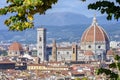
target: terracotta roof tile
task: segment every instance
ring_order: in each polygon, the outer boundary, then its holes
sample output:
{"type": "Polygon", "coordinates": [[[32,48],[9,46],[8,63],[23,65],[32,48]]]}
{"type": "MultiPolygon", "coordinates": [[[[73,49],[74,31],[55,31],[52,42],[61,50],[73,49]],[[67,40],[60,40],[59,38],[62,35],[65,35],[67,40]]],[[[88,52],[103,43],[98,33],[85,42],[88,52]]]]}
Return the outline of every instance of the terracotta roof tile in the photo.
{"type": "Polygon", "coordinates": [[[107,53],[107,55],[114,55],[114,54],[113,50],[108,50],[107,53]]]}
{"type": "Polygon", "coordinates": [[[9,48],[9,50],[14,51],[19,51],[23,50],[22,45],[20,43],[16,42],[15,42],[11,44],[9,48]]]}
{"type": "Polygon", "coordinates": [[[93,52],[89,50],[90,51],[86,51],[84,54],[84,55],[89,56],[93,56],[95,54],[93,52]]]}
{"type": "Polygon", "coordinates": [[[89,42],[102,41],[109,41],[108,35],[106,33],[103,28],[99,26],[95,23],[95,24],[90,26],[90,27],[86,29],[82,36],[81,41],[82,42],[89,42]]]}

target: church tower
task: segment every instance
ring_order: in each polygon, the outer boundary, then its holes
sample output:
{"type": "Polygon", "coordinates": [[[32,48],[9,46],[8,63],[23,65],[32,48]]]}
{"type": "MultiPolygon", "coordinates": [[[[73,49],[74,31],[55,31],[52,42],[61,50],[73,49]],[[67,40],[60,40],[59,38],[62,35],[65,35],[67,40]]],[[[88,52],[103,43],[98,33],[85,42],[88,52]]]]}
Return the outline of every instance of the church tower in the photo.
{"type": "Polygon", "coordinates": [[[76,61],[77,59],[77,45],[76,44],[72,44],[72,61],[76,61]]]}
{"type": "Polygon", "coordinates": [[[37,55],[40,59],[40,61],[45,61],[46,59],[46,29],[44,28],[38,28],[37,31],[37,55]]]}
{"type": "Polygon", "coordinates": [[[56,42],[57,41],[53,40],[52,53],[52,61],[57,61],[57,51],[56,42]]]}

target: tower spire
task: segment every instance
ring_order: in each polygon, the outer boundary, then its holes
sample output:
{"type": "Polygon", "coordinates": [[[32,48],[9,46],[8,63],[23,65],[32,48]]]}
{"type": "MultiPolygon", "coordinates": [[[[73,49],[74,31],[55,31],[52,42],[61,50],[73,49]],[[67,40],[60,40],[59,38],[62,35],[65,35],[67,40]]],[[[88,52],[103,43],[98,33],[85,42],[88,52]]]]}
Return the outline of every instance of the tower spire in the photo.
{"type": "Polygon", "coordinates": [[[53,40],[52,53],[52,61],[57,61],[57,49],[56,42],[57,41],[53,40]]]}
{"type": "Polygon", "coordinates": [[[98,23],[97,24],[96,13],[93,18],[92,25],[97,25],[98,23]]]}
{"type": "Polygon", "coordinates": [[[52,43],[53,41],[53,46],[56,47],[56,40],[54,38],[53,40],[52,43]]]}

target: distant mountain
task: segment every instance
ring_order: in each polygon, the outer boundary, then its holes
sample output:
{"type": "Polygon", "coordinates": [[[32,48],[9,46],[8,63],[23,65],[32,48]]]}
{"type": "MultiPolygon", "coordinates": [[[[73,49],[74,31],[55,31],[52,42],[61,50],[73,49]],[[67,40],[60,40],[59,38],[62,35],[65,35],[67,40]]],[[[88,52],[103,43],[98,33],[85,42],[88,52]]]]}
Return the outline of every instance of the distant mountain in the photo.
{"type": "MultiPolygon", "coordinates": [[[[43,27],[47,28],[47,43],[51,43],[53,39],[56,39],[58,43],[59,42],[67,41],[72,42],[80,42],[81,37],[86,28],[87,28],[91,25],[89,24],[83,24],[79,25],[74,25],[58,26],[45,26],[43,27]]],[[[9,41],[13,42],[14,41],[18,41],[22,43],[36,43],[37,38],[36,35],[37,37],[37,32],[36,28],[34,29],[26,30],[22,32],[14,32],[6,30],[0,30],[0,41],[9,41]]],[[[105,30],[110,37],[110,40],[116,40],[120,41],[120,38],[118,37],[116,37],[120,35],[120,24],[112,24],[114,25],[110,24],[112,25],[108,24],[110,25],[101,25],[105,30]]]]}
{"type": "MultiPolygon", "coordinates": [[[[94,16],[91,18],[89,18],[81,14],[74,13],[70,12],[53,12],[55,13],[50,13],[43,15],[38,15],[38,14],[34,16],[35,18],[34,23],[35,21],[35,26],[42,25],[57,25],[61,26],[65,25],[69,25],[84,24],[91,24],[92,20],[92,19],[94,16]]],[[[112,24],[117,23],[119,23],[115,20],[110,20],[109,22],[106,18],[106,16],[97,16],[98,23],[101,24],[109,24],[114,23],[112,24]]]]}
{"type": "MultiPolygon", "coordinates": [[[[29,29],[22,32],[18,32],[8,31],[8,28],[5,26],[3,21],[11,15],[12,14],[9,14],[5,16],[0,16],[0,41],[18,41],[24,43],[36,43],[36,39],[37,33],[36,29],[42,25],[43,25],[43,27],[47,28],[47,42],[50,43],[52,39],[56,39],[58,43],[59,42],[65,41],[74,42],[72,41],[79,42],[81,37],[81,36],[86,28],[90,26],[92,22],[92,18],[89,18],[83,15],[69,12],[59,12],[61,13],[55,12],[57,13],[51,13],[44,15],[38,15],[38,14],[34,16],[35,18],[34,22],[35,24],[35,29],[29,29]]],[[[120,38],[118,37],[120,34],[120,25],[118,20],[118,22],[114,20],[110,21],[107,21],[105,16],[99,16],[98,18],[97,16],[98,24],[103,27],[110,37],[111,40],[120,40],[120,38]]]]}
{"type": "MultiPolygon", "coordinates": [[[[52,26],[50,25],[55,26],[61,26],[70,25],[74,25],[78,24],[76,25],[83,24],[91,24],[92,20],[92,18],[89,18],[81,14],[74,13],[70,12],[55,12],[53,13],[48,13],[44,15],[41,15],[37,14],[34,16],[35,20],[34,21],[35,27],[38,26],[45,25],[52,26]]],[[[115,20],[108,21],[106,18],[106,16],[97,16],[98,23],[101,24],[109,24],[113,23],[111,24],[117,23],[119,23],[115,20]]],[[[8,29],[4,24],[4,20],[8,18],[12,15],[15,15],[13,14],[9,14],[1,16],[0,17],[0,29],[8,29]]]]}
{"type": "Polygon", "coordinates": [[[43,15],[38,15],[38,14],[34,16],[35,18],[35,22],[34,20],[35,24],[36,25],[57,25],[61,26],[66,25],[81,24],[88,24],[90,20],[85,16],[80,14],[73,13],[69,12],[54,12],[56,13],[51,13],[43,15]]]}

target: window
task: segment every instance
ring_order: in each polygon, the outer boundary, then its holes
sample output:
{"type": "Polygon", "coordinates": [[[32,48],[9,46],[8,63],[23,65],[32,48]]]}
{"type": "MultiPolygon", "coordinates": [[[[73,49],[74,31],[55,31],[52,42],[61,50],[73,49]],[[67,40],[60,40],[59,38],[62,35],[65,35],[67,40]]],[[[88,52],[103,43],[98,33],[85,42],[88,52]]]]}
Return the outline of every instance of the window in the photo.
{"type": "Polygon", "coordinates": [[[42,49],[42,46],[39,46],[39,49],[42,49]]]}
{"type": "Polygon", "coordinates": [[[39,55],[42,55],[42,53],[39,53],[39,55]]]}
{"type": "Polygon", "coordinates": [[[42,41],[42,39],[43,38],[39,37],[39,41],[42,41]]]}
{"type": "Polygon", "coordinates": [[[49,55],[51,55],[51,52],[49,52],[49,55]]]}
{"type": "Polygon", "coordinates": [[[91,45],[89,45],[88,48],[91,48],[91,45]]]}
{"type": "Polygon", "coordinates": [[[99,50],[101,47],[102,46],[98,46],[99,50]]]}
{"type": "Polygon", "coordinates": [[[73,53],[75,53],[75,48],[73,48],[73,53]]]}
{"type": "Polygon", "coordinates": [[[57,53],[60,54],[60,52],[57,53]]]}
{"type": "Polygon", "coordinates": [[[67,52],[67,55],[69,55],[69,52],[67,52]]]}

